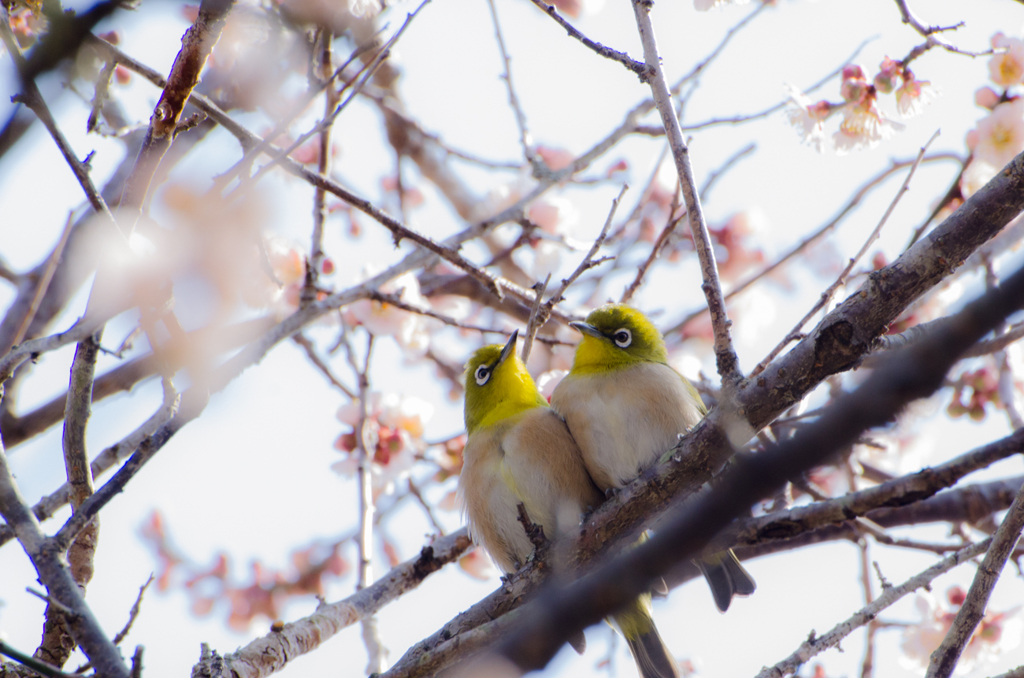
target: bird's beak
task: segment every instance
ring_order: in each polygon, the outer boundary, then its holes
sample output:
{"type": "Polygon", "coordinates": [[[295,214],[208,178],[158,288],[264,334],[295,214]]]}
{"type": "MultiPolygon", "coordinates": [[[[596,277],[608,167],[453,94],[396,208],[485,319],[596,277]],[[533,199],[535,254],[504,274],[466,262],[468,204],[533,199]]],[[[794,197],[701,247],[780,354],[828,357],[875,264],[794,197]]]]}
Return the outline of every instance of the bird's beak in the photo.
{"type": "Polygon", "coordinates": [[[502,350],[497,364],[501,364],[514,352],[518,335],[518,328],[512,332],[512,333],[508,341],[502,350]]]}
{"type": "Polygon", "coordinates": [[[596,338],[604,339],[605,337],[596,327],[584,322],[570,322],[569,325],[578,331],[585,335],[589,335],[596,338]]]}

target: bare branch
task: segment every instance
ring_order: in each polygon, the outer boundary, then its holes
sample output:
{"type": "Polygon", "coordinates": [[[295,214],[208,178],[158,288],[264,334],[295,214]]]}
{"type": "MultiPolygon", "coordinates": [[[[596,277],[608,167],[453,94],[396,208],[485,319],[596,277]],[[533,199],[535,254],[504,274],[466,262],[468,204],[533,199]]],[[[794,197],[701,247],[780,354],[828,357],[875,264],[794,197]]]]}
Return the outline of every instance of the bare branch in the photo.
{"type": "Polygon", "coordinates": [[[689,160],[689,150],[684,139],[662,68],[650,15],[650,6],[640,0],[632,0],[634,13],[644,50],[644,56],[654,100],[667,134],[687,209],[691,231],[700,262],[704,282],[702,286],[710,311],[715,340],[714,347],[718,369],[726,393],[731,394],[742,378],[738,366],[738,358],[733,347],[729,329],[729,321],[723,298],[715,257],[689,160]]]}
{"type": "Polygon", "coordinates": [[[885,588],[875,601],[866,606],[849,618],[821,636],[809,638],[791,655],[781,662],[758,673],[756,678],[782,678],[787,675],[796,673],[802,665],[815,656],[828,649],[836,646],[856,629],[869,623],[881,612],[908,594],[920,588],[928,587],[935,578],[985,551],[991,543],[991,539],[987,539],[982,542],[967,547],[946,558],[900,585],[885,588]]]}
{"type": "Polygon", "coordinates": [[[61,563],[62,548],[56,548],[44,534],[22,497],[8,467],[6,455],[0,449],[0,514],[13,529],[36,570],[40,580],[47,588],[51,596],[74,613],[68,620],[73,637],[96,669],[98,674],[115,678],[128,678],[128,670],[121,659],[118,650],[107,637],[85,601],[70,572],[61,563]]]}
{"type": "Polygon", "coordinates": [[[911,180],[926,152],[927,148],[939,134],[937,130],[926,144],[921,148],[903,183],[880,220],[855,256],[850,259],[847,265],[835,281],[821,294],[819,299],[812,308],[790,332],[755,368],[751,373],[752,377],[760,374],[775,357],[791,342],[797,339],[804,325],[819,311],[830,303],[836,291],[845,284],[850,273],[858,261],[864,256],[871,245],[879,236],[882,228],[885,224],[902,197],[908,189],[911,180]]]}
{"type": "Polygon", "coordinates": [[[549,5],[542,0],[530,0],[537,6],[554,19],[561,27],[565,29],[568,35],[576,39],[600,56],[620,63],[640,78],[642,82],[647,80],[646,69],[644,64],[633,59],[625,53],[614,50],[590,39],[576,29],[558,14],[557,10],[553,5],[549,5]]]}
{"type": "Polygon", "coordinates": [[[322,605],[312,615],[285,625],[282,629],[271,633],[230,654],[222,656],[204,647],[203,655],[192,671],[193,678],[212,678],[224,675],[224,669],[255,678],[269,675],[282,669],[291,660],[316,648],[344,628],[370,616],[405,593],[414,589],[428,576],[459,557],[472,545],[465,528],[439,539],[424,547],[418,556],[396,567],[375,583],[338,602],[322,605]]]}
{"type": "MultiPolygon", "coordinates": [[[[519,138],[526,161],[534,167],[535,173],[542,168],[536,163],[538,159],[533,147],[532,137],[527,126],[525,115],[519,101],[512,81],[510,59],[506,49],[496,8],[493,0],[487,0],[493,22],[496,38],[504,65],[504,71],[502,78],[505,82],[508,90],[509,102],[515,116],[519,130],[519,138]]],[[[557,14],[552,12],[552,16],[557,18],[557,14]]]]}
{"type": "Polygon", "coordinates": [[[1010,554],[1014,550],[1024,525],[1024,486],[991,539],[991,545],[976,573],[965,599],[941,645],[931,656],[926,678],[948,678],[956,667],[962,653],[982,618],[991,593],[1010,554]]]}

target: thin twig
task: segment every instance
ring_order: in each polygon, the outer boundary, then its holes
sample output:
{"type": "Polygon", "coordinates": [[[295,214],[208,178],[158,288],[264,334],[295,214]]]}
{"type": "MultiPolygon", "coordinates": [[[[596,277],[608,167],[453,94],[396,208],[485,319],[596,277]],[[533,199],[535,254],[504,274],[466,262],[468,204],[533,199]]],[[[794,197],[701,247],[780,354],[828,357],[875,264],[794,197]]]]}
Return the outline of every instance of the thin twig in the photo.
{"type": "MultiPolygon", "coordinates": [[[[318,279],[325,257],[323,249],[323,227],[327,217],[326,191],[319,187],[314,190],[313,212],[313,226],[310,253],[307,263],[306,279],[300,299],[304,304],[316,299],[318,279]]],[[[319,54],[314,50],[312,54],[315,63],[319,55],[319,69],[313,68],[311,72],[316,72],[316,79],[332,81],[332,42],[333,34],[329,28],[321,26],[319,34],[319,54]]],[[[318,173],[323,176],[329,175],[331,156],[331,124],[327,123],[321,131],[319,141],[318,173]]],[[[337,104],[340,95],[333,85],[329,84],[325,89],[325,121],[337,104]]]]}
{"type": "Polygon", "coordinates": [[[10,471],[6,456],[0,447],[0,513],[8,525],[13,528],[24,550],[32,562],[40,581],[47,589],[52,598],[72,611],[68,619],[74,639],[96,668],[97,674],[114,678],[128,678],[128,669],[124,664],[116,647],[105,634],[89,607],[71,574],[61,561],[63,549],[54,549],[25,502],[10,471]]]}
{"type": "Polygon", "coordinates": [[[920,150],[903,183],[880,220],[855,256],[850,259],[847,265],[835,281],[820,295],[819,299],[812,308],[790,332],[755,368],[751,373],[751,377],[758,376],[767,366],[788,344],[798,338],[804,325],[820,310],[829,304],[837,290],[846,283],[848,277],[853,268],[879,236],[880,232],[902,197],[908,191],[910,182],[922,160],[928,147],[940,135],[937,130],[928,141],[920,150]]]}
{"type": "Polygon", "coordinates": [[[536,170],[540,169],[537,165],[537,156],[533,148],[532,138],[527,127],[526,118],[519,101],[512,81],[510,59],[504,41],[495,5],[493,0],[488,0],[489,7],[493,22],[497,42],[504,65],[504,72],[501,78],[505,81],[508,91],[509,103],[515,116],[519,132],[519,139],[526,161],[536,170]]]}
{"type": "Polygon", "coordinates": [[[640,0],[632,0],[634,14],[644,51],[644,57],[649,76],[649,82],[655,103],[666,131],[686,205],[691,231],[700,262],[703,281],[702,286],[710,311],[714,336],[714,347],[717,365],[726,395],[730,395],[742,378],[729,330],[730,323],[722,294],[714,253],[693,175],[688,147],[684,139],[665,78],[650,16],[650,5],[640,0]]]}
{"type": "Polygon", "coordinates": [[[154,580],[154,575],[152,573],[140,588],[136,599],[129,612],[129,618],[123,628],[113,639],[114,645],[119,645],[128,634],[132,627],[140,612],[141,604],[145,592],[154,580]]]}
{"type": "Polygon", "coordinates": [[[22,80],[23,93],[15,97],[16,102],[23,103],[34,112],[47,129],[75,176],[94,210],[117,228],[117,223],[101,194],[92,181],[89,170],[78,158],[57,125],[55,120],[33,79],[28,76],[28,65],[11,30],[7,10],[0,7],[0,36],[13,60],[22,80]]]}
{"type": "Polygon", "coordinates": [[[628,184],[623,184],[617,197],[613,199],[607,218],[598,236],[578,266],[568,278],[562,280],[561,284],[544,305],[545,313],[550,314],[555,306],[564,299],[563,294],[579,277],[584,272],[604,262],[607,258],[593,259],[605,241],[619,203],[628,189],[628,184]]]}
{"type": "Polygon", "coordinates": [[[858,628],[869,623],[882,611],[916,589],[928,586],[934,579],[957,566],[984,552],[992,540],[987,539],[982,542],[966,547],[899,585],[884,589],[876,599],[849,618],[821,636],[813,636],[806,641],[790,656],[771,667],[764,668],[755,678],[777,678],[796,673],[802,665],[825,650],[837,646],[841,640],[858,628]]]}
{"type": "MultiPolygon", "coordinates": [[[[90,473],[94,479],[108,470],[116,463],[136,451],[143,442],[174,417],[181,397],[166,378],[163,382],[164,398],[160,408],[145,422],[134,431],[117,443],[103,450],[90,464],[90,473]]],[[[70,483],[65,483],[58,490],[43,498],[31,508],[37,520],[45,520],[51,517],[61,508],[69,502],[71,491],[70,483]]],[[[14,532],[10,525],[1,525],[0,530],[0,546],[14,538],[14,532]]]]}
{"type": "Polygon", "coordinates": [[[638,268],[635,278],[624,291],[620,299],[620,303],[628,303],[641,284],[647,272],[659,255],[669,237],[674,231],[680,220],[684,217],[686,213],[676,216],[679,206],[680,189],[677,182],[669,212],[667,222],[653,245],[647,258],[638,268]]]}
{"type": "Polygon", "coordinates": [[[19,344],[24,338],[30,325],[34,319],[44,295],[48,289],[62,256],[74,223],[73,214],[69,213],[65,226],[57,243],[48,258],[44,269],[38,281],[28,309],[12,341],[12,346],[19,344]]]}
{"type": "Polygon", "coordinates": [[[315,346],[312,341],[301,332],[297,332],[292,338],[295,343],[302,347],[310,361],[328,380],[332,385],[341,391],[351,399],[355,400],[358,396],[342,383],[334,374],[330,367],[317,352],[315,346]]]}
{"type": "Polygon", "coordinates": [[[541,302],[551,278],[550,272],[543,282],[538,283],[534,286],[535,296],[527,326],[524,342],[521,354],[521,358],[525,364],[528,360],[531,352],[533,340],[539,328],[541,313],[541,302]]]}
{"type": "Polygon", "coordinates": [[[916,17],[909,8],[905,0],[895,0],[896,4],[899,9],[903,23],[910,25],[913,29],[925,38],[927,47],[938,46],[947,51],[968,56],[975,57],[991,54],[992,49],[981,52],[972,52],[963,50],[940,40],[935,37],[936,33],[953,30],[960,27],[962,23],[955,26],[941,27],[924,26],[916,17]]]}
{"type": "Polygon", "coordinates": [[[618,62],[634,73],[643,81],[646,77],[646,69],[644,64],[631,58],[625,53],[607,47],[587,37],[575,28],[559,15],[555,7],[540,0],[531,0],[535,5],[544,11],[556,21],[567,33],[571,37],[576,39],[602,57],[618,62]]]}

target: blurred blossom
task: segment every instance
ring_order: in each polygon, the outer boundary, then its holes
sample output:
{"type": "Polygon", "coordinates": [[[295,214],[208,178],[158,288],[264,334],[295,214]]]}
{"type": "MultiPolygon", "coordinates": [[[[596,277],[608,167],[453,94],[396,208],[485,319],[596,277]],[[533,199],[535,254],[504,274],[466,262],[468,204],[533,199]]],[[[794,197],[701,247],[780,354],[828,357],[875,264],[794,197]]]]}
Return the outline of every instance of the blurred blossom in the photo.
{"type": "Polygon", "coordinates": [[[712,8],[727,5],[744,5],[749,3],[749,0],[694,0],[694,6],[697,11],[707,11],[712,8]]]}
{"type": "Polygon", "coordinates": [[[903,83],[896,91],[897,109],[901,116],[905,118],[913,117],[922,113],[925,106],[937,96],[938,92],[929,81],[919,81],[907,70],[903,83]]]}
{"type": "Polygon", "coordinates": [[[555,388],[558,384],[566,375],[569,371],[561,369],[554,369],[545,372],[538,376],[537,381],[537,386],[541,394],[549,403],[555,388]]]}
{"type": "Polygon", "coordinates": [[[563,197],[545,196],[531,203],[527,212],[528,219],[546,232],[552,234],[564,234],[570,231],[579,221],[579,214],[574,204],[569,200],[563,197]]]}
{"type": "Polygon", "coordinates": [[[995,34],[991,40],[992,48],[998,52],[990,60],[988,64],[990,78],[994,83],[1003,87],[1008,87],[1021,83],[1024,79],[1024,42],[1016,38],[1008,38],[1001,32],[995,34]]]}
{"type": "Polygon", "coordinates": [[[448,511],[454,511],[458,509],[457,493],[454,489],[448,492],[437,502],[436,507],[441,510],[448,511]]]}
{"type": "Polygon", "coordinates": [[[1019,153],[1024,150],[1024,99],[1017,99],[996,106],[990,115],[980,121],[977,126],[977,141],[974,147],[974,154],[977,159],[1001,169],[1019,153]]]}
{"type": "Polygon", "coordinates": [[[717,244],[715,257],[719,259],[719,272],[724,281],[733,282],[755,266],[763,263],[765,259],[764,251],[756,244],[756,234],[766,234],[770,226],[764,213],[755,208],[735,213],[722,227],[709,229],[717,244]]]}
{"type": "Polygon", "coordinates": [[[329,26],[335,34],[339,35],[349,30],[359,34],[365,32],[366,26],[383,9],[380,0],[279,0],[282,10],[294,20],[305,23],[329,26]]]}
{"type": "Polygon", "coordinates": [[[824,131],[824,122],[834,110],[833,105],[823,100],[813,104],[798,88],[787,84],[786,87],[789,98],[786,111],[790,123],[800,135],[802,141],[816,149],[819,153],[824,151],[828,140],[824,131]]]}
{"type": "Polygon", "coordinates": [[[543,281],[549,274],[553,275],[558,269],[561,262],[562,252],[562,248],[560,244],[544,240],[541,240],[532,248],[534,255],[533,263],[530,269],[530,274],[535,280],[543,281]]]}
{"type": "Polygon", "coordinates": [[[491,189],[484,200],[479,201],[473,210],[470,220],[475,221],[486,219],[515,204],[532,189],[535,183],[528,173],[522,171],[513,181],[499,185],[491,189]]]}
{"type": "Polygon", "coordinates": [[[895,132],[903,129],[903,125],[887,118],[878,110],[874,95],[869,93],[860,100],[849,103],[842,109],[843,119],[839,129],[832,137],[836,152],[841,155],[852,150],[872,149],[878,146],[882,140],[890,138],[895,132]]]}
{"type": "Polygon", "coordinates": [[[953,384],[953,392],[952,399],[947,409],[947,413],[952,417],[956,418],[967,414],[972,420],[979,421],[984,419],[986,414],[986,405],[991,403],[998,408],[1002,407],[999,391],[999,371],[993,364],[987,364],[976,370],[964,371],[953,384]]]}
{"type": "Polygon", "coordinates": [[[669,358],[669,363],[674,369],[691,382],[699,382],[701,379],[701,374],[703,367],[701,359],[692,353],[687,351],[682,351],[671,354],[669,358]]]}
{"type": "MultiPolygon", "coordinates": [[[[900,662],[905,668],[924,673],[928,666],[931,654],[937,649],[951,627],[957,613],[965,598],[965,590],[955,585],[947,591],[946,600],[940,602],[931,594],[924,591],[916,596],[916,607],[921,616],[921,622],[905,629],[902,637],[900,662]]],[[[1003,652],[1016,648],[1020,643],[1022,624],[1019,607],[1001,612],[988,610],[966,646],[953,673],[962,675],[970,672],[980,665],[994,661],[1003,652]]]]}
{"type": "MultiPolygon", "coordinates": [[[[368,451],[371,457],[370,471],[375,498],[380,495],[394,492],[396,481],[406,477],[415,461],[416,454],[423,451],[425,444],[422,438],[424,426],[434,413],[433,405],[416,397],[373,392],[368,395],[367,404],[365,440],[372,449],[368,451]]],[[[335,448],[346,454],[345,458],[331,466],[332,470],[342,475],[353,476],[359,468],[357,433],[361,411],[360,403],[354,401],[342,406],[337,413],[338,420],[352,427],[352,431],[341,434],[335,443],[335,448]]]]}
{"type": "Polygon", "coordinates": [[[552,4],[561,12],[573,18],[579,18],[581,14],[593,15],[599,12],[604,7],[604,0],[552,0],[552,4]]]}
{"type": "MultiPolygon", "coordinates": [[[[424,316],[409,312],[388,303],[367,299],[361,299],[349,305],[345,312],[345,317],[351,324],[364,326],[368,332],[376,336],[393,336],[402,348],[416,355],[422,355],[429,346],[429,325],[424,316]]],[[[397,294],[401,301],[414,307],[426,309],[430,306],[426,298],[422,296],[416,276],[411,271],[382,285],[380,291],[387,294],[397,294]]]]}
{"type": "Polygon", "coordinates": [[[974,158],[964,171],[961,178],[960,185],[961,192],[964,199],[968,198],[978,191],[992,179],[997,174],[998,170],[987,162],[974,158]]]}
{"type": "Polygon", "coordinates": [[[986,86],[978,89],[975,93],[975,103],[980,107],[990,110],[994,109],[996,105],[1000,102],[1000,95],[995,92],[991,87],[986,86]]]}
{"type": "Polygon", "coordinates": [[[900,79],[904,71],[902,64],[886,56],[881,63],[878,72],[874,78],[873,83],[878,92],[887,94],[891,93],[895,90],[900,79]]]}
{"type": "MultiPolygon", "coordinates": [[[[403,183],[402,188],[402,203],[405,208],[413,208],[421,206],[425,201],[425,195],[417,188],[403,183]]],[[[397,193],[399,188],[399,182],[396,176],[392,175],[381,179],[381,186],[386,192],[393,193],[397,193]]]]}
{"type": "Polygon", "coordinates": [[[429,298],[429,302],[434,311],[447,316],[458,321],[464,321],[471,313],[473,309],[471,301],[465,297],[453,295],[438,295],[429,298]]]}
{"type": "Polygon", "coordinates": [[[490,579],[497,575],[498,573],[491,560],[482,547],[477,547],[461,557],[459,560],[459,566],[465,573],[476,579],[485,581],[490,579]]]}
{"type": "Polygon", "coordinates": [[[559,171],[569,166],[575,160],[575,156],[569,150],[558,148],[550,148],[543,146],[538,146],[536,152],[550,169],[555,172],[559,171]]]}

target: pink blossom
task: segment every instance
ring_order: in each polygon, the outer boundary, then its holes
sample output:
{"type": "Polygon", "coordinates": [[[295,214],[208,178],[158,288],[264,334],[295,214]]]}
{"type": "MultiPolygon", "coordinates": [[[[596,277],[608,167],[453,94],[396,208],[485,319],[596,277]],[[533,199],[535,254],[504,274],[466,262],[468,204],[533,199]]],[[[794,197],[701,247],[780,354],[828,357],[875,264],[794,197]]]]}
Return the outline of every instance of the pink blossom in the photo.
{"type": "Polygon", "coordinates": [[[879,68],[879,72],[875,77],[873,82],[878,91],[887,94],[891,93],[896,88],[898,79],[903,73],[903,67],[900,62],[895,61],[886,56],[883,60],[879,68]]]}
{"type": "Polygon", "coordinates": [[[990,110],[994,109],[1000,102],[1000,96],[991,88],[986,86],[978,89],[975,93],[975,103],[980,107],[990,110]]]}
{"type": "Polygon", "coordinates": [[[823,152],[827,141],[824,130],[823,123],[833,111],[833,106],[828,102],[823,100],[813,104],[800,90],[790,85],[785,85],[790,98],[786,110],[790,124],[794,126],[800,135],[803,142],[813,147],[819,152],[823,152]]]}
{"type": "Polygon", "coordinates": [[[992,113],[977,124],[978,137],[974,152],[976,158],[998,168],[1002,168],[1019,153],[1024,149],[1024,98],[997,105],[992,113]]]}
{"type": "Polygon", "coordinates": [[[897,109],[901,116],[905,118],[913,117],[923,112],[924,106],[932,101],[937,95],[937,91],[929,81],[921,81],[914,79],[913,74],[908,71],[905,75],[903,84],[896,91],[897,109]]]}
{"type": "Polygon", "coordinates": [[[749,0],[694,0],[694,6],[697,11],[707,11],[715,7],[719,7],[727,5],[743,5],[748,4],[749,0]]]}
{"type": "MultiPolygon", "coordinates": [[[[411,340],[420,328],[422,317],[385,302],[364,299],[355,302],[348,307],[347,314],[350,320],[365,327],[370,333],[379,336],[394,336],[402,343],[411,340]]],[[[426,308],[428,304],[421,294],[416,276],[409,272],[380,287],[382,292],[393,294],[397,293],[401,301],[416,307],[426,308]]]]}
{"type": "Polygon", "coordinates": [[[539,226],[543,231],[553,234],[563,234],[578,223],[579,216],[574,204],[566,198],[558,197],[542,197],[530,204],[527,213],[529,220],[539,226]]]}
{"type": "Polygon", "coordinates": [[[536,150],[537,153],[552,171],[559,171],[569,166],[575,159],[574,155],[568,150],[559,148],[551,148],[543,146],[539,146],[536,150]]]}
{"type": "Polygon", "coordinates": [[[997,174],[998,169],[979,159],[975,158],[964,171],[961,178],[960,185],[961,193],[965,199],[970,197],[991,180],[997,174]]]}
{"type": "Polygon", "coordinates": [[[875,105],[874,96],[866,96],[862,101],[843,107],[843,121],[838,132],[833,135],[833,141],[836,152],[841,155],[849,151],[877,147],[881,141],[890,137],[896,131],[903,130],[903,125],[884,117],[875,105]]]}
{"type": "Polygon", "coordinates": [[[558,384],[566,375],[569,371],[561,369],[555,369],[542,373],[537,379],[537,386],[542,395],[549,401],[555,388],[558,384]]]}
{"type": "Polygon", "coordinates": [[[494,577],[498,573],[490,559],[483,549],[478,547],[474,549],[459,559],[459,566],[468,575],[476,579],[485,581],[494,577]]]}
{"type": "MultiPolygon", "coordinates": [[[[907,627],[903,634],[900,663],[912,670],[922,671],[928,667],[931,653],[938,648],[950,628],[958,610],[964,599],[963,588],[955,586],[949,589],[946,601],[939,601],[933,595],[926,593],[917,594],[916,605],[921,617],[921,623],[907,627]]],[[[998,655],[1019,645],[1022,626],[1018,607],[1004,612],[987,611],[967,645],[954,672],[958,674],[969,673],[980,664],[993,661],[998,655]]]]}
{"type": "Polygon", "coordinates": [[[1001,33],[997,33],[992,40],[992,46],[999,52],[990,59],[988,66],[991,80],[996,84],[1006,88],[1024,81],[1024,42],[1016,38],[1008,38],[1001,33]]]}

